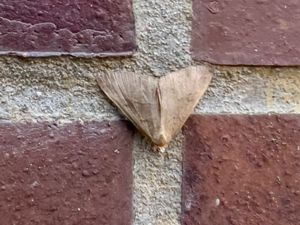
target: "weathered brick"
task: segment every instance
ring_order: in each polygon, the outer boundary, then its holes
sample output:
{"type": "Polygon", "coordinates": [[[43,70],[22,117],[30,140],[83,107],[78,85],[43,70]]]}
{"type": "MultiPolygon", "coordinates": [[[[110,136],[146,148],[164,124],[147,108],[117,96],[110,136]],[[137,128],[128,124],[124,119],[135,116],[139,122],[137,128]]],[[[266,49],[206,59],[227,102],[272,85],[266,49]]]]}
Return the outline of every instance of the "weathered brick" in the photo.
{"type": "Polygon", "coordinates": [[[275,225],[292,224],[299,224],[300,216],[300,115],[274,115],[270,116],[264,115],[257,116],[219,115],[211,116],[192,116],[187,123],[184,131],[185,135],[183,193],[182,197],[183,205],[183,225],[246,225],[269,224],[275,225]]]}
{"type": "Polygon", "coordinates": [[[300,42],[298,37],[300,36],[300,2],[296,0],[275,0],[271,1],[263,0],[252,1],[236,0],[230,0],[226,1],[218,0],[193,0],[193,7],[194,15],[192,37],[192,45],[193,59],[201,61],[205,61],[216,64],[239,65],[300,65],[300,42]]]}
{"type": "Polygon", "coordinates": [[[132,218],[132,142],[133,138],[132,130],[127,123],[119,122],[109,123],[90,122],[84,124],[74,123],[63,125],[58,125],[51,123],[23,124],[7,123],[0,123],[0,224],[30,225],[37,224],[47,224],[56,225],[69,224],[92,225],[106,224],[113,225],[130,225],[132,218]]]}
{"type": "Polygon", "coordinates": [[[134,17],[133,17],[131,0],[95,0],[91,1],[85,0],[68,1],[62,0],[45,0],[41,1],[31,0],[21,0],[17,1],[5,0],[0,0],[0,54],[17,54],[25,56],[38,56],[59,55],[66,54],[79,56],[84,55],[90,56],[97,55],[113,55],[128,54],[135,50],[134,17]]]}

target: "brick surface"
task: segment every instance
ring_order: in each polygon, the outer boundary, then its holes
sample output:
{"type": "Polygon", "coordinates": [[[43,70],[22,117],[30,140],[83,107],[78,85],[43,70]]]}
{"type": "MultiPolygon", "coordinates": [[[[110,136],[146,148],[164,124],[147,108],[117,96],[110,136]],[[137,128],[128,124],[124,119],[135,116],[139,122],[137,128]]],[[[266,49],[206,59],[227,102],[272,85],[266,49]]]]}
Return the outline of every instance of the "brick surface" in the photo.
{"type": "Polygon", "coordinates": [[[132,218],[132,129],[124,122],[104,123],[91,122],[83,124],[73,123],[65,125],[59,125],[46,123],[30,124],[0,123],[0,224],[29,225],[67,225],[71,224],[90,225],[130,225],[132,218]]]}
{"type": "Polygon", "coordinates": [[[0,54],[16,54],[26,56],[70,55],[80,56],[107,55],[117,55],[128,54],[135,50],[134,17],[133,17],[131,0],[95,0],[91,1],[87,0],[77,0],[73,1],[57,0],[45,0],[41,1],[33,0],[0,0],[0,54]]]}
{"type": "Polygon", "coordinates": [[[286,224],[300,225],[300,115],[259,116],[217,115],[215,116],[194,116],[190,118],[185,127],[184,174],[183,182],[182,209],[183,214],[182,223],[186,225],[249,225],[265,224],[280,225],[286,224]]]}
{"type": "Polygon", "coordinates": [[[238,0],[193,0],[193,7],[194,15],[193,20],[192,43],[192,53],[195,60],[210,62],[216,64],[239,65],[300,65],[300,42],[298,37],[300,36],[300,1],[296,0],[275,0],[271,1],[263,0],[252,1],[238,0]]]}

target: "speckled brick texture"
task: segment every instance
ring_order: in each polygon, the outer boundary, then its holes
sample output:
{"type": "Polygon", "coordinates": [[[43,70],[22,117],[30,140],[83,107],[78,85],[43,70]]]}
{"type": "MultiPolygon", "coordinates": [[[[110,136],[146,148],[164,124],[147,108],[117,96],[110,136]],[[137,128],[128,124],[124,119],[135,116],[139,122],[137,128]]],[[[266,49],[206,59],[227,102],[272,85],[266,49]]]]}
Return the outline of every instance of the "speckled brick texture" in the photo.
{"type": "Polygon", "coordinates": [[[53,123],[5,123],[1,122],[0,130],[0,224],[29,225],[72,225],[76,224],[85,225],[132,225],[132,148],[133,140],[132,129],[126,122],[116,122],[108,123],[104,122],[72,123],[61,125],[53,123]]]}
{"type": "Polygon", "coordinates": [[[242,0],[193,0],[193,10],[194,16],[193,20],[192,43],[192,47],[193,59],[201,61],[205,61],[216,64],[237,65],[300,65],[300,43],[298,39],[300,35],[300,2],[297,0],[286,0],[288,1],[276,0],[271,1],[265,0],[248,1],[242,0]]]}
{"type": "MultiPolygon", "coordinates": [[[[151,76],[162,76],[174,71],[199,62],[194,62],[191,57],[190,46],[193,15],[192,8],[192,0],[132,0],[135,19],[136,37],[138,52],[132,57],[111,57],[101,58],[95,57],[87,59],[68,57],[30,58],[11,57],[4,56],[0,58],[0,89],[0,120],[8,121],[12,123],[34,123],[42,121],[48,123],[69,124],[75,121],[82,122],[107,120],[111,121],[120,120],[122,116],[100,91],[95,78],[107,73],[122,72],[131,72],[151,76]]],[[[300,69],[296,67],[238,67],[210,66],[211,71],[214,75],[210,86],[204,97],[199,103],[195,111],[197,113],[220,114],[226,113],[249,114],[290,113],[300,113],[300,69]]],[[[137,225],[179,225],[181,212],[182,150],[182,135],[177,136],[168,147],[164,156],[151,152],[151,146],[140,135],[136,135],[134,139],[133,155],[134,159],[133,179],[133,204],[134,216],[132,224],[137,225]]]]}
{"type": "Polygon", "coordinates": [[[251,225],[264,224],[281,225],[285,224],[294,225],[300,225],[300,115],[260,115],[254,116],[246,115],[242,116],[236,115],[204,115],[191,117],[185,126],[185,140],[183,182],[182,209],[183,215],[181,224],[188,225],[251,225]]]}
{"type": "Polygon", "coordinates": [[[84,0],[69,1],[61,0],[45,0],[41,1],[31,0],[12,1],[10,0],[0,0],[0,54],[16,54],[24,56],[37,56],[60,55],[92,56],[95,55],[101,56],[110,55],[124,55],[132,53],[136,48],[135,43],[134,19],[131,0],[92,0],[94,1],[84,0]]]}

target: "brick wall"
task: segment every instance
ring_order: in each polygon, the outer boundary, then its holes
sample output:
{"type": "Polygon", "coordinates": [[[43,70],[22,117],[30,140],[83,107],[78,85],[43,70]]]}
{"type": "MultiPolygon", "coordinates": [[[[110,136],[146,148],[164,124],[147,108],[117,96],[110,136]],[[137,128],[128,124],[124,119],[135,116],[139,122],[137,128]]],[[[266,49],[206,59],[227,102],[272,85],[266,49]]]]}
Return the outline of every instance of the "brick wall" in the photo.
{"type": "Polygon", "coordinates": [[[37,2],[32,0],[17,2],[0,0],[0,71],[0,166],[0,224],[98,224],[143,225],[210,224],[221,225],[288,224],[295,225],[300,224],[300,163],[300,97],[299,42],[300,14],[298,1],[259,1],[245,2],[240,0],[220,1],[197,0],[189,1],[182,0],[86,1],[70,1],[50,0],[37,2]],[[105,97],[97,85],[96,77],[106,73],[118,71],[132,71],[150,76],[161,76],[181,68],[198,64],[207,64],[213,73],[213,80],[207,92],[184,127],[182,132],[172,141],[165,154],[159,154],[151,151],[151,146],[105,97]]]}

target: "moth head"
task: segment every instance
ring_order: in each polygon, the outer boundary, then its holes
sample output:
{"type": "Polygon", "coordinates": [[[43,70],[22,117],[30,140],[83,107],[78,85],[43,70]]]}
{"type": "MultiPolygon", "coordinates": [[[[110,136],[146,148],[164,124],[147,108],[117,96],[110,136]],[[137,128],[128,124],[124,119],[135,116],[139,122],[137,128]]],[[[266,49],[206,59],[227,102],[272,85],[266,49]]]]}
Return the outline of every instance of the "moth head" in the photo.
{"type": "Polygon", "coordinates": [[[164,133],[160,133],[155,139],[152,139],[152,140],[156,146],[157,145],[159,147],[166,147],[169,142],[171,139],[171,137],[168,137],[168,135],[164,133]]]}

